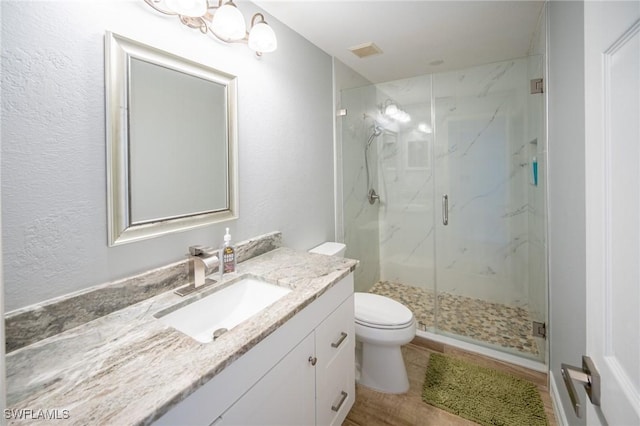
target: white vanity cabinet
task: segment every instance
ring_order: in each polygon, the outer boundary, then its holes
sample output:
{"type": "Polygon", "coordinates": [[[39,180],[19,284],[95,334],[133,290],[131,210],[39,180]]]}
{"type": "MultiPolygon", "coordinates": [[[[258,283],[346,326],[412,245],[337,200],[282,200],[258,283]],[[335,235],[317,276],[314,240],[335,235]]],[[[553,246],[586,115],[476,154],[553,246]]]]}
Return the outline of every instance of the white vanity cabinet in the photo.
{"type": "Polygon", "coordinates": [[[155,425],[261,425],[340,425],[355,401],[355,351],[353,285],[353,274],[349,274],[246,353],[156,421],[155,425]]]}
{"type": "Polygon", "coordinates": [[[311,425],[315,423],[314,417],[315,407],[315,369],[307,359],[314,351],[314,337],[311,333],[246,393],[214,422],[214,426],[231,425],[277,425],[288,426],[311,425]]]}

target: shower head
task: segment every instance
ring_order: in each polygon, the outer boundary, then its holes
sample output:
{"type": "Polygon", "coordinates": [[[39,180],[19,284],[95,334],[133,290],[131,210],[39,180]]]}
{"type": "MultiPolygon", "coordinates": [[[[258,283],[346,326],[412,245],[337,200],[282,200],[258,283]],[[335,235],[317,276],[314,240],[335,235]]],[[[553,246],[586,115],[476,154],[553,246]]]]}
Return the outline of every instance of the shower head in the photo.
{"type": "Polygon", "coordinates": [[[368,149],[371,144],[376,137],[380,136],[380,133],[381,135],[383,129],[377,125],[374,125],[373,127],[373,131],[368,140],[366,144],[366,148],[368,149]]]}

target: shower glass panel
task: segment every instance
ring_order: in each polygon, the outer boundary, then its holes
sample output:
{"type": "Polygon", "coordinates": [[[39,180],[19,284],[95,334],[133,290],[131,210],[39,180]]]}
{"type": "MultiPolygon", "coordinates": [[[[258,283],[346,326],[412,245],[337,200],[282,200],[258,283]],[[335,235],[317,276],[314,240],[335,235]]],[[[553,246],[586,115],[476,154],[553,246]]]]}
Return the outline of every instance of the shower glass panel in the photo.
{"type": "Polygon", "coordinates": [[[533,185],[534,156],[531,151],[539,135],[539,125],[531,122],[528,112],[530,95],[529,84],[529,60],[525,58],[434,75],[436,194],[448,197],[448,226],[439,219],[436,232],[436,274],[438,293],[438,327],[440,332],[538,359],[541,351],[532,333],[532,324],[529,275],[531,240],[530,218],[532,210],[529,185],[533,185]]]}
{"type": "MultiPolygon", "coordinates": [[[[342,118],[341,126],[342,160],[343,206],[342,210],[344,234],[344,241],[347,247],[346,256],[360,261],[359,267],[355,269],[355,291],[368,291],[380,278],[379,232],[378,209],[379,203],[372,205],[368,204],[367,195],[365,161],[364,157],[366,145],[374,130],[374,121],[368,117],[374,114],[376,100],[376,90],[374,85],[360,88],[341,91],[341,105],[350,113],[342,118]]],[[[377,154],[378,140],[374,139],[368,151],[370,168],[370,180],[377,186],[378,179],[377,154]]]]}
{"type": "Polygon", "coordinates": [[[406,305],[414,312],[419,328],[435,330],[436,326],[434,243],[435,245],[434,208],[434,188],[433,133],[431,103],[431,75],[423,76],[376,85],[378,112],[376,120],[385,129],[379,143],[379,182],[381,202],[379,210],[380,244],[380,264],[381,282],[374,287],[373,291],[396,299],[406,305]],[[389,105],[393,105],[402,113],[388,114],[389,105]]]}
{"type": "Polygon", "coordinates": [[[542,77],[542,57],[530,57],[456,71],[422,76],[342,91],[341,106],[349,112],[342,120],[343,202],[345,239],[349,256],[360,259],[360,276],[356,275],[356,290],[382,294],[402,302],[415,313],[419,332],[432,332],[541,361],[545,359],[544,339],[532,337],[532,320],[544,322],[546,315],[545,183],[543,179],[546,155],[542,95],[530,95],[529,79],[542,77]],[[370,180],[380,199],[372,204],[368,203],[364,154],[369,141],[370,180]]]}

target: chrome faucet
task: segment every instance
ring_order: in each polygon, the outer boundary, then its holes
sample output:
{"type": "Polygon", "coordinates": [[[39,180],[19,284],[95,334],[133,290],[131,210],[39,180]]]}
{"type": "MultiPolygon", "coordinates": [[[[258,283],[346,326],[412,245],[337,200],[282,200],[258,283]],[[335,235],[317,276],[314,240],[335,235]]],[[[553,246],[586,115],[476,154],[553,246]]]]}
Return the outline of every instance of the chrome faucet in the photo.
{"type": "Polygon", "coordinates": [[[189,284],[176,290],[175,293],[181,296],[188,294],[203,286],[215,283],[216,281],[205,277],[207,270],[211,270],[217,266],[220,267],[220,261],[218,255],[218,250],[212,248],[199,245],[189,246],[188,276],[189,284]]]}

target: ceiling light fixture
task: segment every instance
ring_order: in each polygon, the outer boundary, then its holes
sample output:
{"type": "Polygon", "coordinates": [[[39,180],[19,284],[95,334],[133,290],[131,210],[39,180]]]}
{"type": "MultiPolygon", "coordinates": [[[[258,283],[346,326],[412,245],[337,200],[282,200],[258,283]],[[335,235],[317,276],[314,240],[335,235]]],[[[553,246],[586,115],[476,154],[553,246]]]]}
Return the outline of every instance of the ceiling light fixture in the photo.
{"type": "Polygon", "coordinates": [[[405,111],[394,101],[390,99],[387,99],[381,108],[382,113],[386,116],[395,120],[401,123],[407,123],[411,120],[411,116],[405,111]]]}
{"type": "Polygon", "coordinates": [[[234,42],[245,43],[260,56],[264,53],[272,52],[277,49],[277,41],[274,31],[267,23],[262,13],[255,13],[251,20],[251,26],[248,33],[243,15],[232,0],[228,0],[223,5],[223,0],[218,0],[217,6],[211,6],[208,0],[144,0],[144,2],[157,11],[166,15],[177,15],[181,23],[191,28],[200,30],[203,34],[210,33],[218,39],[224,42],[230,43],[234,42]]]}

